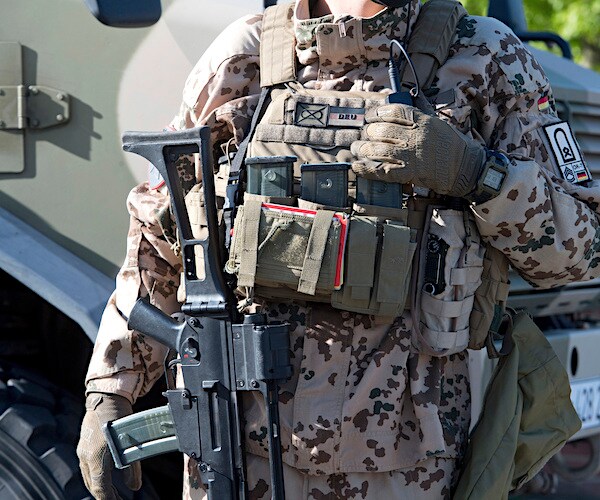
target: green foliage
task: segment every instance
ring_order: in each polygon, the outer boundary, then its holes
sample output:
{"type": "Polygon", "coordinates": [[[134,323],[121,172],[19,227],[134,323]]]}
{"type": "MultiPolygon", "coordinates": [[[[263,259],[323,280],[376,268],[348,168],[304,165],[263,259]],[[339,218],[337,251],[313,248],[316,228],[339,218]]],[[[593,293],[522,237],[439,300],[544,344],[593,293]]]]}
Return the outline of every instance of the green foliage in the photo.
{"type": "MultiPolygon", "coordinates": [[[[575,61],[583,65],[600,71],[600,0],[524,0],[524,7],[528,26],[530,31],[549,31],[557,33],[571,44],[575,61]]],[[[462,0],[463,5],[473,15],[487,15],[488,0],[462,0]]]]}
{"type": "Polygon", "coordinates": [[[488,0],[462,0],[461,2],[470,14],[482,16],[487,14],[488,0]]]}

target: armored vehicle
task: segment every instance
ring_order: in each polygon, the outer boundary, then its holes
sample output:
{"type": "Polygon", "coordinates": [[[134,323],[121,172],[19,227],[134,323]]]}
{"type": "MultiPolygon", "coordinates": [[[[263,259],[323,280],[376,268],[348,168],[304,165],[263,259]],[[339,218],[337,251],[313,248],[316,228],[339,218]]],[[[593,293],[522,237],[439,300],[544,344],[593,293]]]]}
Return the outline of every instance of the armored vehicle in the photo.
{"type": "MultiPolygon", "coordinates": [[[[118,29],[98,22],[81,0],[18,2],[3,0],[0,39],[0,498],[76,499],[89,497],[79,476],[75,448],[83,406],[83,380],[104,305],[113,288],[113,280],[124,256],[127,225],[125,201],[129,189],[146,178],[146,165],[133,155],[122,153],[120,139],[123,130],[161,130],[170,120],[180,104],[182,83],[211,40],[229,23],[244,14],[260,11],[264,4],[257,0],[223,0],[216,6],[205,0],[163,0],[161,20],[149,26],[161,14],[158,0],[146,1],[148,15],[133,21],[105,9],[108,0],[85,0],[104,23],[122,26],[118,29]]],[[[513,307],[527,307],[546,332],[571,377],[574,403],[584,423],[576,439],[587,440],[590,450],[586,464],[574,467],[566,460],[558,460],[555,467],[566,478],[584,478],[598,471],[600,464],[600,365],[593,359],[600,346],[600,280],[551,290],[534,290],[515,274],[512,280],[510,302],[513,307]]],[[[569,120],[594,175],[600,178],[600,75],[569,61],[568,44],[554,34],[528,34],[520,1],[490,2],[490,14],[508,23],[523,40],[539,39],[562,48],[564,57],[532,48],[552,81],[561,116],[569,120]]],[[[484,353],[472,353],[472,367],[489,378],[492,368],[484,353]]],[[[168,477],[180,475],[180,462],[158,466],[168,477]]],[[[478,412],[485,383],[473,388],[474,412],[478,412]]],[[[161,495],[148,482],[140,497],[151,498],[161,495]]]]}

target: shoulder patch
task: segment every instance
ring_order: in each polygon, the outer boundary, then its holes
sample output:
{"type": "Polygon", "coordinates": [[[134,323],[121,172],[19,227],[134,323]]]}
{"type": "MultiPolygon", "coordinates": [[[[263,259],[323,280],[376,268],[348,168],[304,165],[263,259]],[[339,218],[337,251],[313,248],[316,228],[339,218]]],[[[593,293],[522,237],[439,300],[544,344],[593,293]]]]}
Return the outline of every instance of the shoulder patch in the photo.
{"type": "Polygon", "coordinates": [[[552,151],[564,179],[571,183],[576,184],[591,180],[591,175],[583,159],[578,145],[571,128],[567,122],[561,122],[545,126],[544,130],[550,145],[552,151]]]}

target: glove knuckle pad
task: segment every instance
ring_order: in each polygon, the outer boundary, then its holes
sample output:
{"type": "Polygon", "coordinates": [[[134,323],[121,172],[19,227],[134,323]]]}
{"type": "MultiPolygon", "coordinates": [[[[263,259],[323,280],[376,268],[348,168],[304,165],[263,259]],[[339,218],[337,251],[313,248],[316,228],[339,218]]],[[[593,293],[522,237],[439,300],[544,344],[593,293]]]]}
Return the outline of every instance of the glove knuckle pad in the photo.
{"type": "Polygon", "coordinates": [[[382,120],[409,126],[414,123],[414,112],[411,107],[399,104],[389,104],[378,107],[378,115],[382,120]]]}
{"type": "Polygon", "coordinates": [[[383,122],[371,124],[367,127],[367,134],[370,138],[382,140],[393,140],[395,141],[403,139],[405,134],[404,129],[402,126],[395,124],[383,122]]]}

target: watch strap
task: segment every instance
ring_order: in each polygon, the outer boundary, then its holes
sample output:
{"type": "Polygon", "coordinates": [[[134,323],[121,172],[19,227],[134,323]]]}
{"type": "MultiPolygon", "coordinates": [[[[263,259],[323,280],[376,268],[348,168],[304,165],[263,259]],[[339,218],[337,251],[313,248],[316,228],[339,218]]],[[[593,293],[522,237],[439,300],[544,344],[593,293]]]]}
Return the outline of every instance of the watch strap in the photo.
{"type": "Polygon", "coordinates": [[[491,150],[486,150],[486,159],[484,164],[475,189],[465,197],[469,201],[479,204],[489,201],[498,195],[507,176],[510,162],[507,156],[499,152],[491,150]]]}

